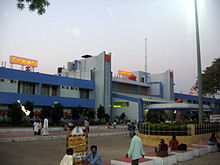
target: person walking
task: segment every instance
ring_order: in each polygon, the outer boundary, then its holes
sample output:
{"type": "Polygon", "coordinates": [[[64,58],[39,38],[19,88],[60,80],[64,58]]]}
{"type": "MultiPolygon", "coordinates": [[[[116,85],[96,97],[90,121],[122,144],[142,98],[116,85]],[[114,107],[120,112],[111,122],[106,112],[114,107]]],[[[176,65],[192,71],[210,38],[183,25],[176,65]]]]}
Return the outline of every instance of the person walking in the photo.
{"type": "Polygon", "coordinates": [[[130,132],[135,132],[136,128],[136,126],[134,121],[132,121],[130,127],[130,132]]]}
{"type": "Polygon", "coordinates": [[[140,137],[137,136],[135,132],[130,132],[130,136],[132,139],[130,145],[130,147],[127,154],[126,153],[126,157],[131,156],[132,158],[132,165],[138,165],[139,161],[139,160],[142,156],[143,159],[145,155],[143,148],[142,142],[140,138],[140,137]]]}
{"type": "Polygon", "coordinates": [[[39,126],[38,135],[41,135],[42,127],[42,123],[39,119],[39,126]]]}
{"type": "Polygon", "coordinates": [[[38,135],[39,129],[39,122],[37,121],[36,120],[33,124],[34,135],[38,135]]]}
{"type": "Polygon", "coordinates": [[[84,124],[85,128],[88,132],[89,134],[89,122],[86,118],[84,121],[84,124]]]}
{"type": "Polygon", "coordinates": [[[46,117],[44,120],[43,127],[42,136],[48,136],[49,135],[48,130],[48,119],[46,117]]]}

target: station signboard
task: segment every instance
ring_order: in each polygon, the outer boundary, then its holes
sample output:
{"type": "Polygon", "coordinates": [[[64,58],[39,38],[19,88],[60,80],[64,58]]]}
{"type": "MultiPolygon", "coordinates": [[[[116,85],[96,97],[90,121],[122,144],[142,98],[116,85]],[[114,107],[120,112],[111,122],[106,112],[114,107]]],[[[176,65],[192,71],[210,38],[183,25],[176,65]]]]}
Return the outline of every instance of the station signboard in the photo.
{"type": "Polygon", "coordinates": [[[37,67],[38,65],[38,61],[37,60],[29,59],[21,57],[15,56],[10,56],[10,63],[13,64],[18,64],[24,66],[33,67],[37,67]]]}
{"type": "Polygon", "coordinates": [[[118,74],[129,76],[131,75],[131,72],[120,70],[119,69],[118,74]]]}

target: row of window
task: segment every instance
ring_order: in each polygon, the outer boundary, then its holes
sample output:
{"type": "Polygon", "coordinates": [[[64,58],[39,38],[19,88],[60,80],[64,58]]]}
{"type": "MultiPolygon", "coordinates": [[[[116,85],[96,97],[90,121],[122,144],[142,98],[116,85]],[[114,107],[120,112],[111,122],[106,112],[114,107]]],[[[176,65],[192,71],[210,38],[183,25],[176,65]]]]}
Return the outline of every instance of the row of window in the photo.
{"type": "Polygon", "coordinates": [[[61,86],[62,89],[75,90],[79,90],[79,87],[66,86],[61,86]]]}
{"type": "MultiPolygon", "coordinates": [[[[25,82],[19,81],[18,84],[18,88],[17,92],[19,93],[26,94],[37,94],[36,88],[36,84],[35,83],[25,82]]],[[[42,84],[41,91],[40,95],[53,96],[58,96],[58,87],[60,86],[56,86],[50,85],[42,84]]],[[[73,87],[63,88],[64,87],[68,87],[66,86],[62,86],[63,90],[64,89],[75,90],[79,90],[80,92],[80,96],[78,97],[85,99],[89,99],[90,97],[90,90],[86,89],[79,88],[77,87],[73,87]]]]}
{"type": "Polygon", "coordinates": [[[13,80],[2,78],[1,77],[0,82],[11,83],[17,83],[17,80],[13,80]]]}

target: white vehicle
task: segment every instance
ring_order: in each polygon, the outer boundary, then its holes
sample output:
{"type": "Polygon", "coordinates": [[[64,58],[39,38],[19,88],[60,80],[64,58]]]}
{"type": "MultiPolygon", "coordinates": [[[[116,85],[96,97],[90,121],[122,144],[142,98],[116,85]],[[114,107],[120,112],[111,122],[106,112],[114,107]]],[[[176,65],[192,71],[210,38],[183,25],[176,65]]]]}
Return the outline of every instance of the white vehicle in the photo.
{"type": "Polygon", "coordinates": [[[210,115],[210,122],[220,122],[220,114],[216,115],[210,115]]]}

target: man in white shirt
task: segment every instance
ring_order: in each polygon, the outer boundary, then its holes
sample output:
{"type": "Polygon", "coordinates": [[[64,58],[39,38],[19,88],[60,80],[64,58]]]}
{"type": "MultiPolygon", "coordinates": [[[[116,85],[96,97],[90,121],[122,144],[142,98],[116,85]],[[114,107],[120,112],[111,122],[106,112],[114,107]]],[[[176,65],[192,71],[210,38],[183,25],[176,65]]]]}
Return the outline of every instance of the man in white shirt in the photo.
{"type": "Polygon", "coordinates": [[[88,131],[89,134],[89,121],[85,119],[84,122],[85,129],[88,131]]]}
{"type": "Polygon", "coordinates": [[[36,120],[33,124],[34,135],[38,135],[39,129],[39,122],[37,121],[36,120]]]}
{"type": "Polygon", "coordinates": [[[144,159],[145,154],[143,150],[142,142],[140,138],[141,137],[139,137],[134,133],[136,132],[130,132],[130,136],[132,139],[130,145],[130,147],[127,154],[126,153],[126,157],[131,156],[132,158],[132,165],[138,165],[139,160],[142,156],[144,159]]]}
{"type": "Polygon", "coordinates": [[[48,130],[48,119],[46,117],[44,120],[43,126],[43,130],[42,135],[44,136],[48,136],[49,135],[48,130]]]}

